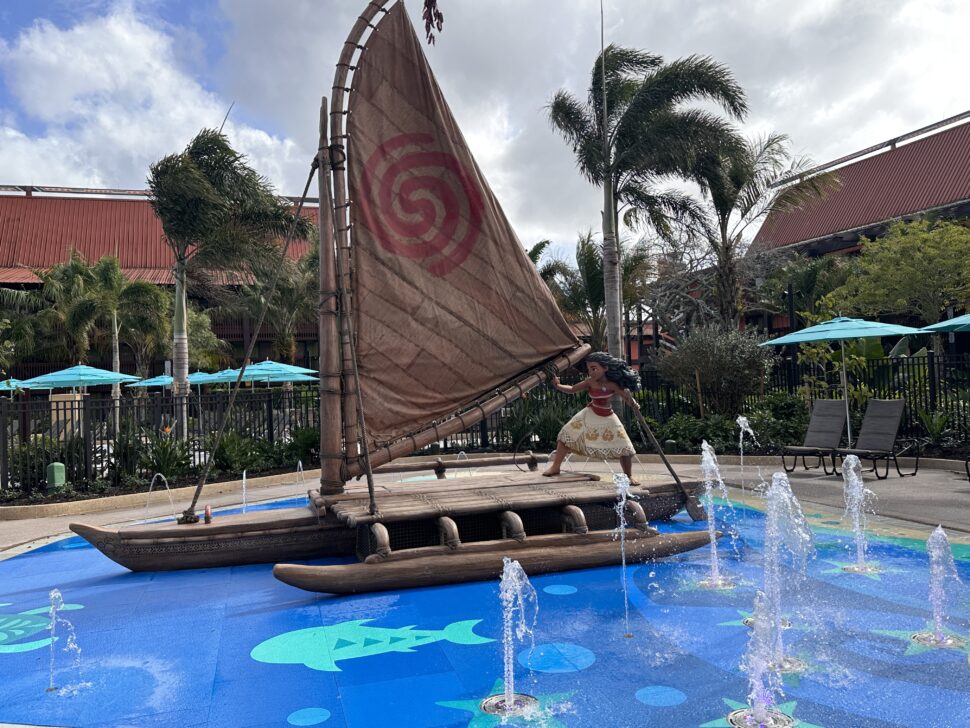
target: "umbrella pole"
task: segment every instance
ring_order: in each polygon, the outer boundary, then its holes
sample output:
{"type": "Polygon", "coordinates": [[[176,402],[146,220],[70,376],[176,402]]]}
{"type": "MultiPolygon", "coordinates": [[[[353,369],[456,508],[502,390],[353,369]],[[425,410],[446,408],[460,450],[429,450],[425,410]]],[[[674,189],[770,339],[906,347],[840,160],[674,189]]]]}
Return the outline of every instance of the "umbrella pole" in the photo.
{"type": "Polygon", "coordinates": [[[841,367],[842,382],[844,399],[847,418],[846,421],[847,426],[848,446],[850,449],[852,446],[851,421],[849,406],[848,388],[847,385],[846,358],[844,346],[844,340],[840,340],[840,347],[842,356],[841,367]]]}

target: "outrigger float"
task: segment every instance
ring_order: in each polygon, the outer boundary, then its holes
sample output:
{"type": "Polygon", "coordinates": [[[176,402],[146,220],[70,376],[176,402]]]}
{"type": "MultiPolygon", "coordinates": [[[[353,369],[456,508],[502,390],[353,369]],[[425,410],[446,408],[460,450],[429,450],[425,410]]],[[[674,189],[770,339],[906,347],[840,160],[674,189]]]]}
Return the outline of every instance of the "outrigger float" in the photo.
{"type": "MultiPolygon", "coordinates": [[[[308,506],[216,517],[211,524],[200,523],[194,512],[205,476],[179,523],[142,524],[114,530],[73,523],[70,528],[116,562],[134,571],[200,568],[357,555],[361,563],[325,566],[278,564],[273,573],[284,582],[312,591],[347,594],[488,579],[499,576],[504,555],[514,556],[530,574],[619,564],[615,486],[592,475],[572,473],[546,479],[533,470],[397,485],[377,502],[373,481],[374,469],[468,429],[583,359],[591,349],[577,340],[511,227],[475,161],[442,94],[401,1],[376,0],[367,4],[342,49],[332,89],[333,108],[322,100],[319,151],[310,171],[318,176],[320,204],[320,488],[310,492],[308,506]],[[368,493],[345,491],[347,481],[367,476],[368,493]]],[[[694,520],[705,517],[695,495],[698,483],[683,484],[670,468],[674,483],[631,488],[626,515],[630,561],[657,558],[703,546],[706,532],[659,534],[647,523],[669,518],[686,506],[694,520]]]]}

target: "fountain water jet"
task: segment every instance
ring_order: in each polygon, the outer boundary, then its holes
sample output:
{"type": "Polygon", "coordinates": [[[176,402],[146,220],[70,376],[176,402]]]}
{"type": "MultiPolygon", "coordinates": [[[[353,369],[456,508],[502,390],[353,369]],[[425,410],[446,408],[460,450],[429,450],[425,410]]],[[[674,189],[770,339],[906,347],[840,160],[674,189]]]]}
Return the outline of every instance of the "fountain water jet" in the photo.
{"type": "Polygon", "coordinates": [[[621,578],[624,602],[624,637],[629,639],[633,636],[630,629],[629,608],[629,593],[627,579],[627,571],[625,545],[626,515],[626,508],[630,487],[630,479],[623,473],[614,473],[613,478],[617,492],[618,500],[616,505],[617,519],[621,553],[621,578]]]}
{"type": "Polygon", "coordinates": [[[735,584],[729,579],[721,574],[717,545],[718,534],[714,506],[714,498],[715,490],[724,500],[728,500],[727,490],[720,473],[714,449],[704,440],[702,444],[702,453],[701,464],[705,485],[703,496],[704,504],[707,514],[707,523],[710,542],[710,572],[709,576],[697,583],[702,588],[719,590],[735,588],[735,584]]]}
{"type": "Polygon", "coordinates": [[[748,435],[751,440],[755,445],[759,445],[755,434],[750,425],[748,418],[740,414],[736,419],[736,423],[739,428],[739,446],[740,468],[740,482],[742,502],[744,498],[745,469],[744,462],[744,447],[745,435],[748,435]]]}
{"type": "Polygon", "coordinates": [[[796,578],[803,577],[807,568],[807,562],[814,550],[811,532],[785,473],[776,473],[766,493],[766,503],[763,590],[757,593],[749,625],[752,629],[747,650],[740,664],[749,677],[748,708],[737,710],[726,716],[731,726],[760,726],[766,728],[781,728],[794,725],[793,719],[772,708],[783,695],[781,673],[800,672],[806,668],[804,661],[785,655],[782,633],[790,624],[783,618],[781,592],[782,580],[783,550],[788,552],[795,568],[796,578]]]}
{"type": "Polygon", "coordinates": [[[242,512],[246,514],[247,508],[247,470],[244,469],[242,476],[242,512]]]}
{"type": "Polygon", "coordinates": [[[946,619],[946,579],[950,578],[958,582],[960,581],[949,541],[942,527],[938,526],[927,539],[927,551],[930,562],[930,583],[929,598],[933,613],[933,631],[919,632],[912,636],[913,641],[925,646],[940,648],[963,649],[966,645],[966,641],[955,635],[946,633],[944,627],[946,619]]]}
{"type": "Polygon", "coordinates": [[[523,641],[527,635],[531,639],[538,614],[538,601],[536,592],[518,561],[505,557],[503,561],[503,569],[500,586],[500,599],[503,611],[503,627],[504,693],[490,696],[481,702],[480,707],[486,713],[501,716],[504,724],[505,718],[532,713],[539,709],[539,701],[532,696],[515,692],[514,680],[515,643],[523,641]],[[532,620],[528,619],[528,611],[532,611],[532,620]],[[518,620],[514,620],[517,612],[518,620]]]}
{"type": "Polygon", "coordinates": [[[50,622],[48,627],[50,637],[49,685],[45,692],[57,692],[59,696],[74,695],[80,690],[91,686],[91,682],[82,681],[81,662],[81,650],[77,642],[75,629],[72,623],[58,614],[65,607],[61,592],[56,588],[49,591],[50,607],[48,613],[50,622]],[[54,679],[56,656],[55,645],[58,640],[57,631],[58,623],[67,629],[66,643],[63,650],[73,655],[72,669],[78,681],[60,688],[55,686],[54,679]]]}
{"type": "Polygon", "coordinates": [[[151,494],[155,483],[157,479],[161,479],[166,489],[172,510],[173,521],[177,519],[176,510],[170,488],[166,477],[161,473],[156,473],[151,480],[146,500],[144,515],[144,520],[148,520],[148,506],[149,508],[151,494]]]}
{"type": "Polygon", "coordinates": [[[866,487],[862,478],[861,462],[856,455],[848,455],[843,462],[844,494],[846,513],[851,519],[853,528],[856,557],[855,563],[842,567],[843,571],[860,574],[868,574],[879,573],[880,569],[877,565],[866,563],[867,540],[865,533],[867,517],[867,512],[874,497],[874,493],[866,487]]]}

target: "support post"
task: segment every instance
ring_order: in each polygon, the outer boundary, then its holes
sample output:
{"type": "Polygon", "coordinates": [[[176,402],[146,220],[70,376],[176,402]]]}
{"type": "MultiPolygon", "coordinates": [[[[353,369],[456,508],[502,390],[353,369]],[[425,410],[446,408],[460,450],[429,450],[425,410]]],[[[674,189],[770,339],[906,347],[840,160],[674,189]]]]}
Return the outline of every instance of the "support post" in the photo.
{"type": "Polygon", "coordinates": [[[341,367],[337,314],[337,289],[331,181],[331,166],[329,152],[329,124],[328,101],[325,96],[321,102],[318,158],[319,212],[319,288],[318,311],[319,355],[319,411],[321,468],[320,494],[334,494],[343,492],[345,483],[341,474],[341,367]]]}

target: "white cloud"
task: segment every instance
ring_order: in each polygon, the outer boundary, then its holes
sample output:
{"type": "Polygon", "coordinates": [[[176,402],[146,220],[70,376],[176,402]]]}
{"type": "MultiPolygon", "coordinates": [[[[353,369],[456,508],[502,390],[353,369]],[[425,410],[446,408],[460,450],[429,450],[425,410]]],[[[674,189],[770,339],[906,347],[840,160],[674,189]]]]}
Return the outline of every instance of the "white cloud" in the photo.
{"type": "MultiPolygon", "coordinates": [[[[0,50],[0,70],[22,113],[43,127],[43,133],[32,139],[16,128],[9,113],[0,122],[0,164],[4,182],[121,187],[143,187],[150,163],[183,147],[200,128],[219,126],[230,104],[201,85],[177,60],[174,35],[137,13],[130,3],[119,3],[104,15],[83,20],[66,29],[40,19],[0,50]]],[[[251,158],[253,165],[277,184],[289,184],[298,166],[307,167],[310,155],[300,154],[294,142],[230,120],[225,129],[236,147],[251,158]]]]}
{"type": "MultiPolygon", "coordinates": [[[[197,47],[208,40],[190,29],[174,27],[128,4],[98,5],[102,14],[61,29],[43,21],[0,44],[0,72],[19,102],[16,116],[0,108],[0,182],[143,186],[148,163],[183,146],[200,127],[220,124],[231,99],[238,103],[227,128],[235,144],[286,194],[300,192],[316,145],[318,101],[329,92],[336,58],[364,0],[221,0],[223,55],[216,68],[197,68],[206,56],[197,47]],[[28,134],[13,121],[28,114],[44,131],[28,134]]],[[[962,37],[970,23],[970,5],[962,0],[913,0],[889,5],[863,0],[826,0],[802,5],[764,0],[654,0],[606,0],[607,42],[646,49],[670,60],[696,53],[710,55],[729,66],[748,92],[751,112],[744,128],[750,133],[787,132],[795,152],[824,162],[966,109],[964,71],[970,64],[970,46],[962,37]]],[[[525,244],[547,237],[571,247],[579,230],[599,227],[600,193],[579,176],[569,146],[550,129],[544,106],[560,87],[585,99],[591,65],[599,49],[599,8],[597,3],[448,0],[444,30],[427,54],[445,95],[478,160],[525,244]]],[[[166,4],[146,2],[140,6],[164,15],[166,4]]]]}

